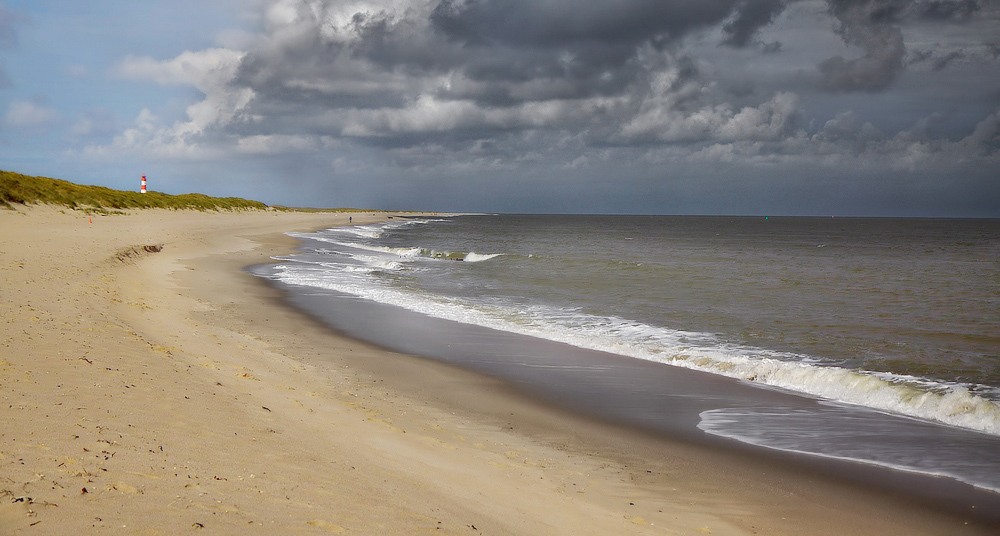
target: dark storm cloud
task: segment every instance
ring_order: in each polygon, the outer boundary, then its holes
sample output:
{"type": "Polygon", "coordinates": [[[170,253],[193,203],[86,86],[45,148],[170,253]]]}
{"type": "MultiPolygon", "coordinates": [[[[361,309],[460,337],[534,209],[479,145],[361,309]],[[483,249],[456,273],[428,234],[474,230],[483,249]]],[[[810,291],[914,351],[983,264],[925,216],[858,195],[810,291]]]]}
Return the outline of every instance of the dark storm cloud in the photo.
{"type": "Polygon", "coordinates": [[[700,0],[619,0],[603,2],[569,2],[562,0],[442,0],[431,13],[431,22],[436,29],[451,39],[474,45],[502,44],[518,47],[557,47],[592,42],[633,47],[647,40],[662,45],[676,41],[693,30],[720,23],[732,13],[734,6],[743,3],[730,0],[707,2],[700,0]]]}
{"type": "Polygon", "coordinates": [[[887,88],[904,68],[903,60],[906,52],[901,29],[895,24],[906,2],[889,0],[830,0],[830,11],[839,23],[838,32],[846,43],[860,47],[864,52],[863,57],[851,59],[835,56],[824,61],[818,66],[822,79],[822,88],[833,91],[878,91],[887,88]]]}
{"type": "Polygon", "coordinates": [[[781,52],[783,48],[783,43],[775,41],[770,43],[764,44],[761,49],[761,52],[765,54],[776,54],[781,52]]]}
{"type": "Polygon", "coordinates": [[[772,23],[777,16],[785,9],[787,2],[783,0],[748,0],[738,5],[734,19],[724,25],[723,29],[727,35],[723,42],[724,44],[737,47],[744,47],[751,43],[752,39],[760,29],[772,23]]]}
{"type": "MultiPolygon", "coordinates": [[[[454,140],[463,132],[472,139],[507,131],[538,128],[588,130],[588,137],[608,136],[643,107],[668,105],[690,114],[705,106],[698,89],[699,66],[677,50],[685,36],[721,26],[726,45],[743,47],[783,9],[784,0],[674,0],[624,0],[596,3],[575,3],[558,0],[441,0],[383,7],[355,7],[353,14],[337,1],[281,2],[281,8],[294,7],[294,14],[269,27],[265,41],[244,56],[232,84],[252,89],[254,98],[243,115],[264,118],[230,125],[230,130],[247,136],[293,123],[313,134],[360,137],[392,146],[386,135],[409,141],[417,133],[454,140]],[[666,71],[670,72],[668,87],[656,81],[666,71]],[[649,99],[651,90],[674,94],[661,94],[649,99]]],[[[714,124],[700,130],[706,134],[721,124],[730,110],[712,110],[714,124]]],[[[683,139],[695,139],[687,129],[683,139]]]]}
{"type": "MultiPolygon", "coordinates": [[[[303,124],[309,133],[369,137],[400,136],[420,133],[468,131],[470,135],[527,128],[582,129],[610,134],[645,108],[669,106],[680,112],[695,113],[711,104],[711,81],[701,79],[700,65],[685,53],[685,37],[716,30],[727,47],[744,48],[756,43],[766,55],[789,50],[787,42],[760,43],[757,36],[791,5],[805,0],[621,0],[597,3],[556,0],[435,0],[348,5],[337,1],[275,1],[284,11],[281,20],[271,21],[263,40],[244,55],[232,84],[252,89],[254,96],[245,114],[263,118],[234,126],[242,133],[264,132],[277,124],[303,124]],[[663,73],[669,73],[669,86],[663,86],[663,73]]],[[[835,56],[818,63],[818,87],[831,92],[884,92],[907,66],[922,58],[907,54],[900,25],[908,21],[959,21],[971,19],[980,7],[971,1],[829,0],[825,3],[842,41],[861,50],[860,57],[835,56]]],[[[700,129],[707,135],[737,110],[712,109],[702,115],[716,122],[700,129]]],[[[943,66],[955,58],[946,51],[927,55],[943,66]]],[[[646,129],[656,139],[675,139],[646,129]]],[[[660,119],[675,116],[659,112],[660,119]]]]}
{"type": "MultiPolygon", "coordinates": [[[[549,86],[547,94],[526,95],[526,99],[581,98],[591,94],[608,95],[619,93],[638,80],[650,66],[641,64],[639,56],[645,46],[658,50],[677,45],[686,36],[724,23],[725,44],[737,47],[747,46],[758,30],[770,23],[785,6],[785,0],[745,0],[708,2],[687,0],[625,0],[597,3],[575,3],[556,0],[444,0],[433,9],[430,16],[431,26],[448,40],[462,44],[468,62],[464,71],[472,81],[517,84],[530,80],[558,80],[558,89],[549,86]]],[[[492,92],[513,93],[493,87],[492,92]]]]}
{"type": "MultiPolygon", "coordinates": [[[[376,174],[465,177],[502,176],[570,177],[590,169],[633,169],[651,175],[682,169],[697,173],[767,176],[770,170],[863,169],[872,177],[889,168],[897,176],[913,170],[949,171],[956,161],[987,168],[1000,159],[997,104],[959,79],[947,88],[940,82],[953,70],[968,69],[989,56],[989,44],[981,35],[998,35],[997,11],[983,20],[979,3],[896,0],[627,0],[588,3],[557,0],[272,0],[263,18],[263,31],[247,50],[210,49],[162,62],[138,58],[126,66],[133,77],[189,83],[207,96],[188,110],[189,121],[158,128],[148,119],[120,137],[123,145],[140,139],[168,154],[204,154],[203,145],[220,152],[235,144],[240,155],[328,158],[338,174],[360,169],[376,174]],[[964,97],[940,96],[957,87],[979,100],[949,125],[949,137],[934,139],[918,122],[964,97]],[[954,43],[938,44],[955,28],[976,28],[954,43]],[[927,86],[913,92],[915,76],[900,76],[910,67],[927,86]],[[905,38],[920,37],[908,53],[905,38]],[[895,109],[880,110],[874,99],[895,109]]],[[[980,77],[987,86],[995,65],[980,77]]]]}
{"type": "Polygon", "coordinates": [[[916,64],[924,62],[932,58],[934,52],[930,50],[916,50],[911,53],[911,56],[907,63],[910,64],[916,64]]]}
{"type": "MultiPolygon", "coordinates": [[[[980,2],[973,0],[828,0],[830,12],[838,22],[837,31],[846,43],[861,48],[864,54],[860,57],[849,59],[839,56],[832,57],[820,63],[818,67],[821,77],[821,85],[824,89],[836,92],[849,92],[856,91],[873,92],[886,90],[905,68],[906,49],[900,24],[909,21],[935,22],[937,23],[970,21],[980,9],[980,2]]],[[[935,62],[935,69],[940,70],[959,55],[952,54],[935,62]]],[[[911,63],[922,61],[927,51],[920,51],[911,63]]]]}
{"type": "Polygon", "coordinates": [[[597,3],[575,3],[553,0],[484,0],[463,2],[444,0],[434,7],[429,16],[431,28],[449,42],[461,45],[463,64],[452,66],[461,70],[471,83],[452,94],[457,98],[472,98],[492,106],[512,105],[519,102],[558,99],[580,99],[595,95],[610,96],[628,91],[648,70],[639,57],[644,46],[658,50],[674,44],[693,31],[720,24],[742,3],[733,1],[706,2],[686,0],[667,2],[656,0],[625,0],[597,3]],[[471,87],[477,84],[489,85],[478,92],[471,87]]]}
{"type": "Polygon", "coordinates": [[[910,13],[917,18],[936,21],[966,19],[976,13],[980,8],[980,2],[976,0],[960,0],[956,1],[936,0],[931,1],[918,2],[910,9],[910,13]]]}
{"type": "Polygon", "coordinates": [[[507,107],[529,102],[621,95],[633,91],[652,66],[642,56],[644,50],[659,50],[674,45],[692,32],[717,26],[728,20],[725,32],[727,45],[745,46],[760,27],[767,24],[785,4],[775,0],[728,0],[708,2],[697,0],[624,0],[596,3],[574,3],[555,0],[442,0],[424,13],[413,9],[402,14],[379,9],[359,11],[350,18],[351,39],[342,39],[329,35],[327,19],[336,6],[333,2],[313,2],[310,9],[299,9],[298,20],[260,50],[251,50],[244,60],[237,81],[255,89],[261,96],[274,96],[285,102],[323,102],[336,107],[344,97],[354,106],[377,107],[429,91],[418,80],[451,72],[459,74],[449,86],[433,88],[436,95],[449,100],[469,99],[488,107],[507,107]],[[353,84],[331,81],[351,77],[353,84]],[[401,75],[412,79],[395,85],[401,75]]]}
{"type": "Polygon", "coordinates": [[[933,70],[938,71],[942,70],[948,66],[948,64],[957,59],[963,58],[965,56],[964,52],[960,51],[953,51],[942,57],[936,60],[933,65],[933,70]]]}

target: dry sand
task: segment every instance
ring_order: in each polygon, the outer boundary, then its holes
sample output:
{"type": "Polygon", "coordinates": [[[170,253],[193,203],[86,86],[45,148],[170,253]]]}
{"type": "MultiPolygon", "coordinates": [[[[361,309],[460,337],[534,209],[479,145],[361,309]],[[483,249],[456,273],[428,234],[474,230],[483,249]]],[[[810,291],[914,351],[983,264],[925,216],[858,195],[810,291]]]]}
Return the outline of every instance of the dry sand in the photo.
{"type": "MultiPolygon", "coordinates": [[[[279,293],[239,269],[290,249],[294,242],[281,233],[347,224],[348,215],[259,212],[215,213],[152,210],[112,216],[93,216],[48,206],[0,213],[0,534],[700,534],[974,534],[981,529],[899,499],[833,482],[817,482],[771,465],[630,433],[542,407],[490,379],[417,358],[397,355],[339,336],[280,303],[279,293]],[[163,246],[160,252],[146,252],[143,246],[163,246]]],[[[354,213],[355,224],[383,217],[354,213]]]]}

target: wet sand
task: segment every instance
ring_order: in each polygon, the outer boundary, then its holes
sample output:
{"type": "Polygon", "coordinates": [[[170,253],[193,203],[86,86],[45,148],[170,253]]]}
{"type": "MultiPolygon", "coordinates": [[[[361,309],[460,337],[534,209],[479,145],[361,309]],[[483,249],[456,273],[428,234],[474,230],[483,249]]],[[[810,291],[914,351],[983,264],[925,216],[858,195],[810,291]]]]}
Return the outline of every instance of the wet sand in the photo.
{"type": "MultiPolygon", "coordinates": [[[[0,212],[0,327],[0,534],[62,533],[173,534],[189,531],[218,534],[863,534],[988,534],[992,527],[923,502],[807,471],[794,464],[626,430],[547,407],[493,379],[427,360],[393,353],[339,335],[286,304],[278,291],[241,269],[295,246],[283,232],[347,224],[348,214],[137,212],[127,215],[95,216],[47,207],[0,212]]],[[[384,218],[352,214],[356,224],[384,218]]]]}

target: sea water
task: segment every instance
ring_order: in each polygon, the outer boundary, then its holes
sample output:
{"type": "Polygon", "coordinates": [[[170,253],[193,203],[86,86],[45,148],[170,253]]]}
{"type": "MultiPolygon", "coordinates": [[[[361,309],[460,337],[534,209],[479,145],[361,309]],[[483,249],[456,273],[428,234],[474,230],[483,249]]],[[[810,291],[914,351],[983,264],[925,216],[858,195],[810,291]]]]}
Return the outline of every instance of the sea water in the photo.
{"type": "Polygon", "coordinates": [[[397,218],[385,223],[292,234],[303,241],[299,252],[252,271],[284,285],[302,304],[346,332],[398,350],[437,358],[508,379],[552,400],[648,428],[675,431],[684,427],[762,447],[856,461],[913,472],[947,476],[987,490],[1000,491],[1000,220],[715,217],[469,215],[437,218],[397,218]],[[367,316],[343,313],[366,308],[381,308],[367,316]],[[702,372],[727,381],[716,384],[702,372]]]}

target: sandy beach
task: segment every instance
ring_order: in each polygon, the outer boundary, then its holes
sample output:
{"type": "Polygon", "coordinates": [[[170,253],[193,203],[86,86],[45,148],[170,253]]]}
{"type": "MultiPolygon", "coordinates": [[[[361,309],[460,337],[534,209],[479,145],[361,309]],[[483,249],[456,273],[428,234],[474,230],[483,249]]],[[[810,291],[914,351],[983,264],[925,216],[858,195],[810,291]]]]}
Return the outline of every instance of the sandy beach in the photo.
{"type": "Polygon", "coordinates": [[[898,534],[988,534],[991,529],[920,502],[805,473],[771,460],[748,459],[737,452],[705,452],[695,446],[623,430],[541,406],[497,381],[423,359],[396,354],[340,336],[283,303],[280,293],[241,269],[292,249],[295,241],[282,233],[380,220],[390,214],[255,212],[228,213],[154,210],[90,217],[82,212],[45,206],[0,211],[0,518],[0,534],[646,534],[787,535],[898,534]]]}

